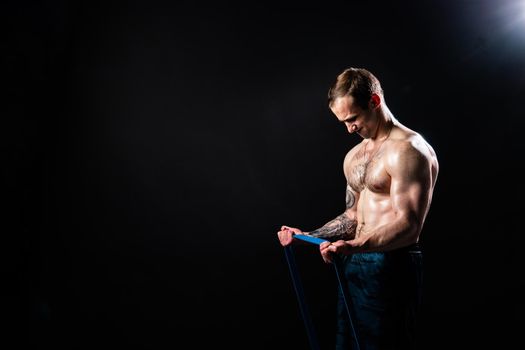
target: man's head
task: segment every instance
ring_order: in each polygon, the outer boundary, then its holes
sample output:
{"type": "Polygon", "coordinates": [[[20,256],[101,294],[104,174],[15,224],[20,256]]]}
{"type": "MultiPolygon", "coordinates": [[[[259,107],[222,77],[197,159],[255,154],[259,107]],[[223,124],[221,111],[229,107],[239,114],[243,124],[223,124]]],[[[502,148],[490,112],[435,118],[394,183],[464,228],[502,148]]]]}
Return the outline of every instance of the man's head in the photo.
{"type": "Polygon", "coordinates": [[[377,125],[379,116],[377,112],[381,110],[380,106],[383,98],[383,91],[377,78],[367,70],[358,68],[350,68],[343,71],[337,78],[335,82],[329,91],[328,96],[329,106],[332,111],[340,122],[344,123],[350,133],[356,132],[365,138],[372,137],[377,133],[377,125]]]}
{"type": "Polygon", "coordinates": [[[348,68],[338,75],[337,79],[329,90],[328,95],[328,103],[330,108],[332,108],[334,102],[338,97],[352,96],[355,104],[366,111],[369,107],[370,101],[374,94],[383,99],[383,92],[379,81],[372,73],[365,69],[359,68],[348,68]]]}

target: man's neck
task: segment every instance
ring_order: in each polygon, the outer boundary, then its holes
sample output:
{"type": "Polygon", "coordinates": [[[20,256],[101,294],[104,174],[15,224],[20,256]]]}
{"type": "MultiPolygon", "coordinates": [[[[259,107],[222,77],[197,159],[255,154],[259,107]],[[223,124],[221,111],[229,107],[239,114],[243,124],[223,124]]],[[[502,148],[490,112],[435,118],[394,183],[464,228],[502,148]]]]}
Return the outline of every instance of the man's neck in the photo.
{"type": "Polygon", "coordinates": [[[378,122],[376,130],[374,134],[371,138],[371,141],[375,142],[376,141],[381,141],[385,139],[389,136],[390,132],[394,125],[394,120],[393,116],[390,111],[386,108],[381,108],[378,112],[378,122]]]}

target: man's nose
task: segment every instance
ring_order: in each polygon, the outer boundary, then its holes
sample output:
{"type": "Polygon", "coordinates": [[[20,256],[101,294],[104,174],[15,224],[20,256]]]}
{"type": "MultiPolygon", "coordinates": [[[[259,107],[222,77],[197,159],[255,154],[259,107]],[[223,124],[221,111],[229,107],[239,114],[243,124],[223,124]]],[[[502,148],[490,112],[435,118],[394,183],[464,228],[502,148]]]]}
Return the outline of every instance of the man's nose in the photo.
{"type": "Polygon", "coordinates": [[[348,132],[351,133],[355,132],[357,129],[356,125],[355,124],[351,124],[349,123],[347,124],[346,124],[348,132]]]}

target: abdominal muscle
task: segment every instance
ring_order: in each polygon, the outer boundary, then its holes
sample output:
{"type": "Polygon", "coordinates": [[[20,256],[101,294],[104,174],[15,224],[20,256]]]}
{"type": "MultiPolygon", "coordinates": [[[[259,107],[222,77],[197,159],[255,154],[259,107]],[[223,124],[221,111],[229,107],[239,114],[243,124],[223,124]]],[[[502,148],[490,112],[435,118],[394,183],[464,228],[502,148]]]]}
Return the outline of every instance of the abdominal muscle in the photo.
{"type": "Polygon", "coordinates": [[[358,224],[356,232],[356,238],[366,234],[372,231],[376,228],[393,221],[395,215],[389,194],[381,193],[376,193],[365,187],[361,192],[359,198],[357,205],[357,218],[358,224]]]}

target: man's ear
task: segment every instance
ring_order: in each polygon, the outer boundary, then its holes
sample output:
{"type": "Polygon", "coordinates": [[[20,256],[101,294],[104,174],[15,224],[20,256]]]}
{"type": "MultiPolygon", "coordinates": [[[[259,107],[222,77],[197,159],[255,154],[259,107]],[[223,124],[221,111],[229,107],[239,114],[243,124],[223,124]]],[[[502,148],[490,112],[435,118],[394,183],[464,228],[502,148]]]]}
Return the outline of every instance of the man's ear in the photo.
{"type": "Polygon", "coordinates": [[[381,103],[381,99],[379,95],[374,93],[373,93],[370,100],[369,105],[370,108],[373,109],[377,108],[381,103]]]}

